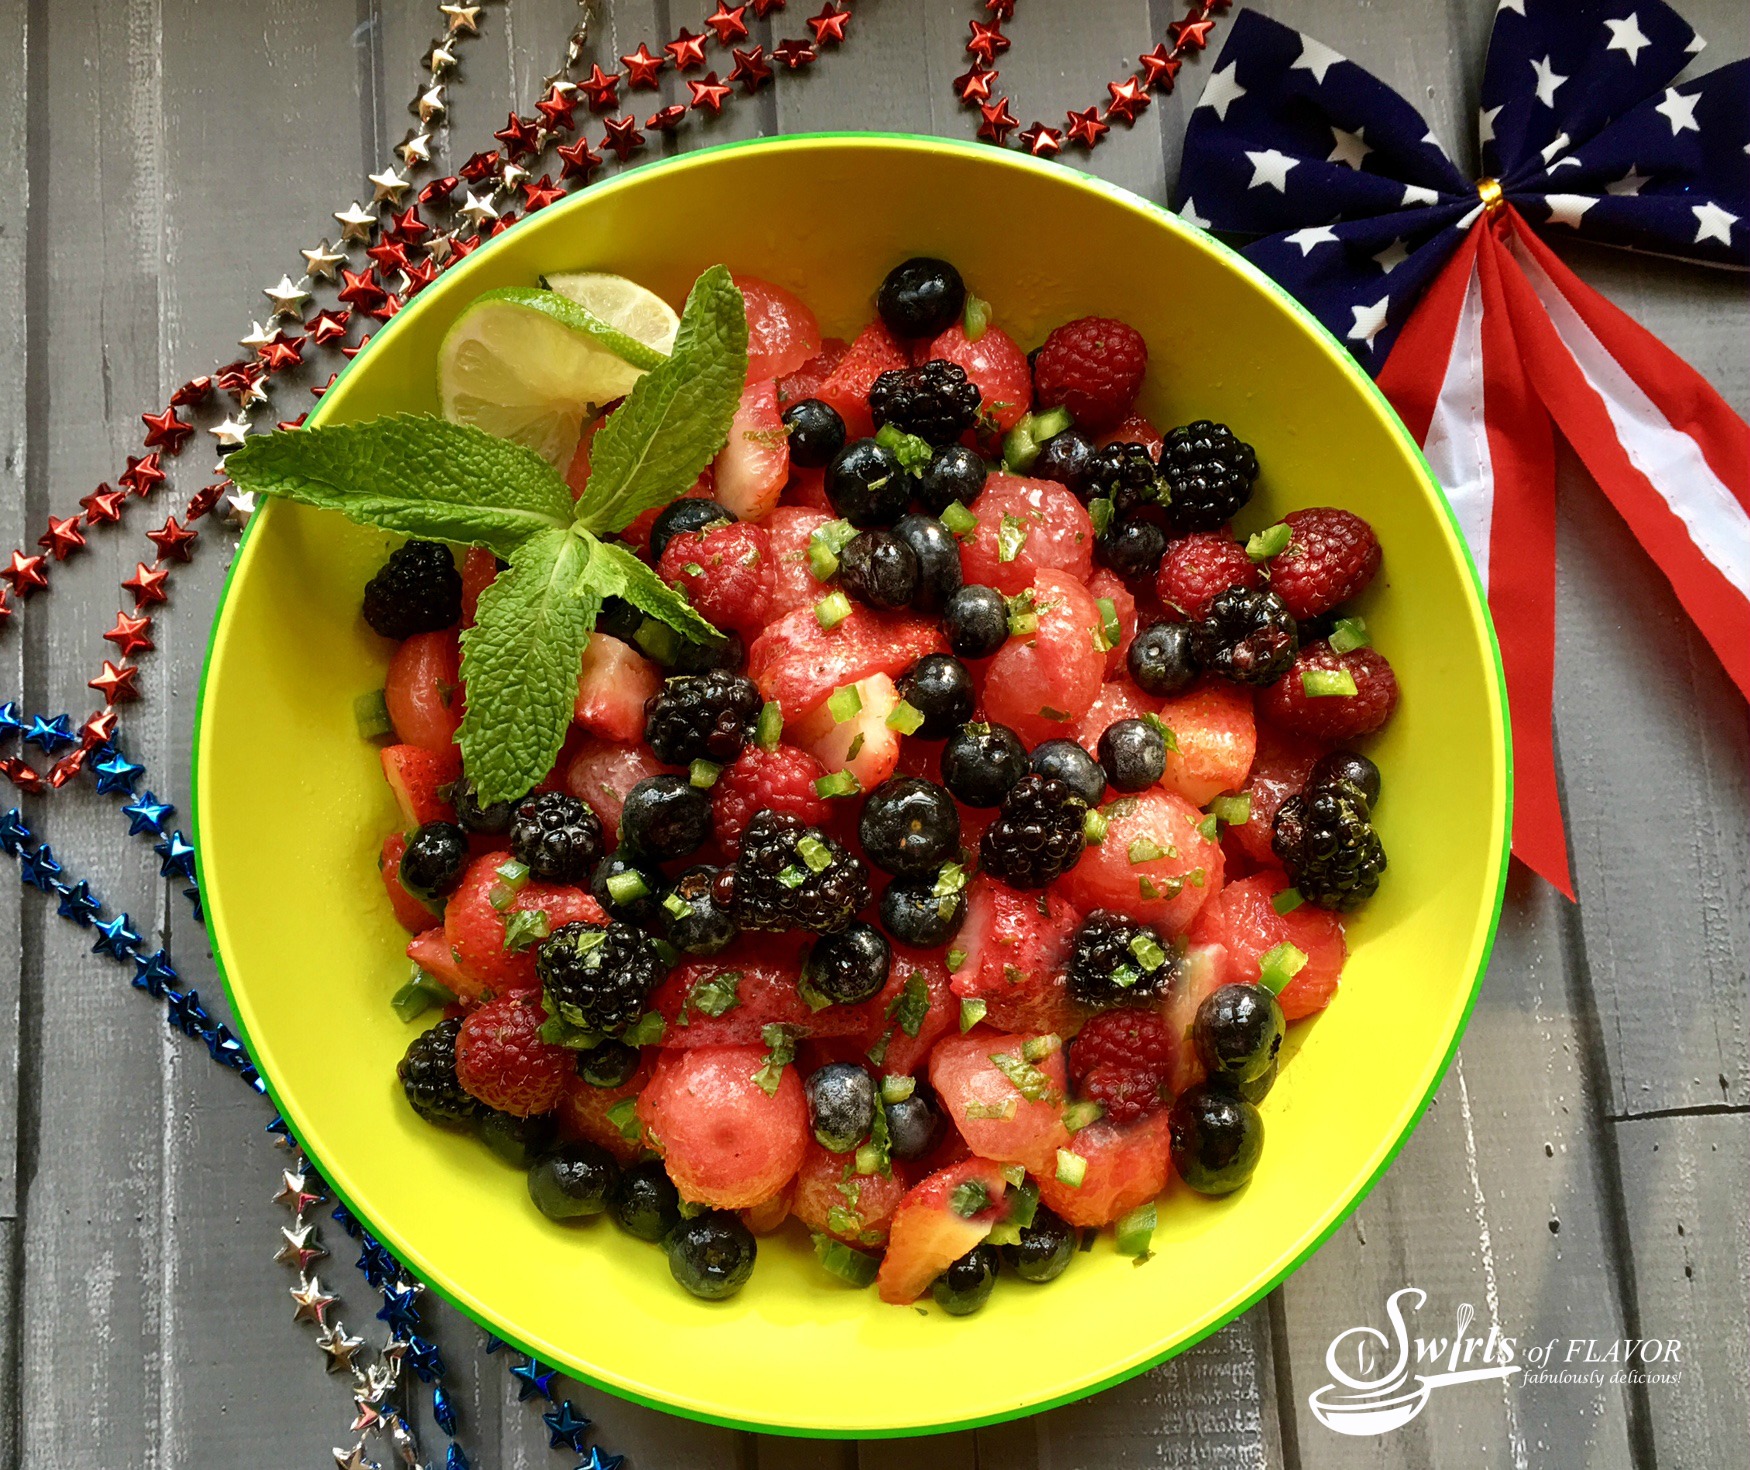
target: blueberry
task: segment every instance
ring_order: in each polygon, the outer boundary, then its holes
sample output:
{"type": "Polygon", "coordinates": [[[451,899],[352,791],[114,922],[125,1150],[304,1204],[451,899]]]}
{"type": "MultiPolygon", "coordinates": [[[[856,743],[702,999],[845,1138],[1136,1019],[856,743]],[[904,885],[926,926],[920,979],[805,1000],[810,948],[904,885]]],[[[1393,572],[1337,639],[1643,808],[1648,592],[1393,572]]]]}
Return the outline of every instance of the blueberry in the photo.
{"type": "Polygon", "coordinates": [[[733,521],[736,517],[723,506],[712,500],[695,498],[673,500],[659,513],[652,525],[649,546],[652,564],[659,561],[663,551],[674,535],[686,532],[699,532],[717,523],[733,521]]]}
{"type": "Polygon", "coordinates": [[[815,1138],[829,1153],[843,1154],[851,1152],[868,1136],[873,1125],[877,1103],[877,1090],[873,1079],[864,1068],[850,1062],[830,1062],[810,1074],[804,1086],[811,1128],[815,1138]]]}
{"type": "MultiPolygon", "coordinates": [[[[1381,774],[1376,764],[1366,757],[1354,752],[1338,750],[1328,753],[1317,762],[1310,773],[1306,784],[1309,791],[1345,783],[1359,791],[1369,810],[1378,802],[1381,790],[1381,774]]],[[[407,859],[403,858],[403,871],[405,875],[407,859]]]]}
{"type": "Polygon", "coordinates": [[[929,654],[919,659],[901,678],[898,685],[898,694],[923,716],[923,722],[914,733],[920,738],[933,740],[944,739],[969,720],[974,712],[976,692],[969,672],[960,660],[949,655],[929,654]]]}
{"type": "Polygon", "coordinates": [[[1047,778],[1061,781],[1091,808],[1097,807],[1103,799],[1107,784],[1105,772],[1097,761],[1076,741],[1065,738],[1047,740],[1033,749],[1030,763],[1032,771],[1047,778]]]}
{"type": "Polygon", "coordinates": [[[1237,1085],[1235,1089],[1242,1098],[1256,1107],[1267,1096],[1277,1078],[1280,1063],[1274,1058],[1267,1069],[1257,1077],[1237,1085]]]}
{"type": "Polygon", "coordinates": [[[932,1295],[937,1304],[950,1315],[963,1316],[975,1313],[986,1303],[995,1285],[1000,1259],[997,1248],[987,1243],[981,1243],[947,1267],[932,1285],[932,1295]]]}
{"type": "Polygon", "coordinates": [[[944,633],[953,652],[963,658],[982,658],[992,655],[1004,645],[1009,635],[1008,601],[995,588],[979,585],[967,585],[949,598],[943,612],[944,633]]]}
{"type": "Polygon", "coordinates": [[[1166,547],[1165,533],[1154,521],[1138,514],[1116,517],[1095,541],[1095,555],[1100,562],[1123,578],[1153,577],[1159,566],[1166,547]]]}
{"type": "Polygon", "coordinates": [[[846,429],[843,419],[832,406],[817,398],[806,398],[790,405],[783,410],[781,418],[789,433],[789,449],[791,464],[805,468],[824,468],[846,444],[846,429]]]}
{"type": "Polygon", "coordinates": [[[609,1208],[612,1217],[620,1227],[633,1236],[651,1242],[662,1241],[681,1221],[678,1192],[660,1160],[650,1159],[625,1169],[610,1193],[609,1208]]]}
{"type": "Polygon", "coordinates": [[[1003,1260],[1019,1278],[1030,1283],[1041,1284],[1054,1280],[1067,1268],[1079,1245],[1078,1232],[1048,1207],[1042,1204],[1036,1209],[1032,1223],[1019,1231],[1019,1241],[1002,1246],[1003,1260]]]}
{"type": "Polygon", "coordinates": [[[437,821],[422,824],[408,841],[399,865],[399,880],[403,888],[416,899],[428,905],[434,905],[456,888],[469,862],[470,853],[465,832],[456,824],[437,821]]]}
{"type": "Polygon", "coordinates": [[[962,587],[963,575],[958,544],[940,521],[926,515],[908,514],[895,523],[892,533],[912,549],[918,565],[917,587],[910,604],[917,612],[939,613],[962,587]]]}
{"type": "Polygon", "coordinates": [[[1196,1084],[1175,1100],[1169,1115],[1170,1150],[1176,1172],[1190,1188],[1207,1195],[1221,1195],[1233,1192],[1246,1183],[1256,1166],[1263,1144],[1263,1121],[1255,1106],[1240,1096],[1216,1085],[1196,1084]]]}
{"type": "Polygon", "coordinates": [[[933,515],[940,515],[953,502],[969,507],[982,491],[986,477],[986,463],[973,449],[960,444],[952,444],[938,449],[923,471],[916,488],[918,501],[933,515]]]}
{"type": "Polygon", "coordinates": [[[889,943],[872,925],[856,920],[839,932],[816,939],[803,968],[803,980],[829,1002],[840,1004],[857,1004],[869,999],[880,991],[888,979],[891,951],[889,943]]]}
{"type": "Polygon", "coordinates": [[[836,513],[859,528],[890,525],[907,511],[912,487],[912,478],[905,473],[895,455],[872,439],[860,439],[846,446],[832,459],[825,476],[825,492],[836,513]]]}
{"type": "Polygon", "coordinates": [[[927,1155],[934,1146],[941,1131],[942,1115],[927,1084],[919,1080],[910,1096],[900,1101],[885,1104],[884,1109],[889,1137],[889,1150],[891,1157],[905,1161],[914,1161],[927,1155]]]}
{"type": "Polygon", "coordinates": [[[1197,677],[1198,665],[1192,650],[1190,623],[1162,620],[1139,630],[1127,652],[1127,668],[1133,681],[1145,692],[1163,697],[1181,692],[1197,677]]]}
{"type": "Polygon", "coordinates": [[[960,821],[954,801],[941,786],[922,778],[900,776],[881,782],[867,797],[859,823],[859,839],[869,860],[882,870],[897,876],[917,876],[935,872],[959,851],[960,821]]]}
{"type": "Polygon", "coordinates": [[[498,802],[483,806],[479,803],[474,783],[464,776],[448,788],[448,798],[455,809],[460,826],[468,832],[498,835],[508,832],[515,808],[524,798],[520,797],[513,801],[498,802]]]}
{"type": "Polygon", "coordinates": [[[746,661],[744,641],[738,633],[728,632],[716,643],[695,642],[688,639],[681,639],[668,666],[676,674],[705,673],[720,669],[736,672],[740,670],[746,661]]]}
{"type": "Polygon", "coordinates": [[[968,723],[950,736],[941,754],[942,777],[949,792],[968,806],[984,808],[998,806],[1011,787],[1029,772],[1027,752],[1017,733],[1004,725],[981,723],[968,723]]]}
{"type": "Polygon", "coordinates": [[[1225,984],[1206,996],[1196,1010],[1192,1028],[1192,1042],[1210,1080],[1239,1084],[1257,1079],[1275,1065],[1285,1034],[1285,1019],[1275,996],[1262,986],[1251,984],[1225,984]]]}
{"type": "Polygon", "coordinates": [[[840,555],[839,576],[847,592],[866,605],[885,610],[897,610],[909,606],[917,592],[919,577],[918,559],[909,545],[890,531],[879,529],[867,529],[860,532],[847,543],[840,555]]]}
{"type": "Polygon", "coordinates": [[[661,932],[665,926],[666,916],[660,901],[664,886],[663,878],[653,865],[623,849],[607,856],[598,864],[591,878],[590,889],[595,899],[612,918],[652,932],[661,932]]]}
{"type": "Polygon", "coordinates": [[[577,1051],[577,1072],[582,1079],[594,1086],[606,1088],[619,1087],[629,1080],[642,1062],[639,1049],[622,1041],[609,1039],[598,1043],[595,1047],[577,1051]]]}
{"type": "Polygon", "coordinates": [[[531,1198],[539,1210],[550,1219],[563,1220],[598,1215],[607,1208],[609,1195],[618,1180],[620,1171],[617,1161],[602,1147],[586,1141],[574,1141],[541,1158],[528,1172],[528,1187],[531,1198]]]}
{"type": "Polygon", "coordinates": [[[758,1247],[750,1231],[733,1212],[714,1210],[682,1222],[669,1233],[663,1243],[672,1276],[687,1291],[703,1300],[722,1300],[734,1295],[751,1278],[758,1247]]]}
{"type": "Polygon", "coordinates": [[[1127,718],[1112,722],[1101,735],[1098,744],[1099,761],[1112,787],[1123,792],[1136,792],[1146,789],[1160,780],[1165,768],[1166,745],[1161,732],[1152,724],[1141,718],[1127,718]]]}
{"type": "Polygon", "coordinates": [[[620,843],[659,862],[683,857],[700,847],[712,834],[711,804],[705,792],[691,785],[686,776],[662,774],[640,780],[627,792],[620,818],[620,843]]]}
{"type": "Polygon", "coordinates": [[[738,934],[739,928],[731,914],[716,902],[714,892],[720,868],[708,865],[699,865],[685,871],[678,877],[663,904],[668,942],[682,953],[692,955],[712,955],[724,949],[738,934]]]}
{"type": "Polygon", "coordinates": [[[1081,430],[1070,427],[1045,442],[1028,473],[1033,478],[1051,480],[1064,485],[1080,496],[1083,492],[1085,471],[1095,451],[1093,440],[1081,430]]]}
{"type": "Polygon", "coordinates": [[[594,626],[595,630],[629,644],[633,643],[645,620],[645,614],[625,599],[615,596],[610,596],[604,599],[594,626]]]}
{"type": "Polygon", "coordinates": [[[525,1118],[487,1108],[476,1124],[478,1138],[498,1157],[515,1168],[527,1170],[546,1152],[552,1140],[554,1130],[552,1119],[544,1114],[525,1118]]]}
{"type": "Polygon", "coordinates": [[[966,290],[958,269],[946,261],[930,257],[912,257],[889,271],[877,292],[877,310],[890,331],[900,338],[924,338],[937,336],[960,319],[965,304],[966,290]]]}
{"type": "Polygon", "coordinates": [[[961,887],[940,894],[936,892],[937,874],[927,874],[920,877],[897,879],[883,891],[879,908],[880,921],[889,934],[900,943],[919,949],[936,948],[948,942],[958,931],[965,917],[966,897],[961,887]]]}

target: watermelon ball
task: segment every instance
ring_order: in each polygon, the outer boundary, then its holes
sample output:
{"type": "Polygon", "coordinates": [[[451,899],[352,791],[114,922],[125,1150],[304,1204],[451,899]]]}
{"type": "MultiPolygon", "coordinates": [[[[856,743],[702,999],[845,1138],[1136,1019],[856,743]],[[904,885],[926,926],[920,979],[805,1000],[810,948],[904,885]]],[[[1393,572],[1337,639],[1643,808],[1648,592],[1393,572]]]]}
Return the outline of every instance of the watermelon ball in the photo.
{"type": "Polygon", "coordinates": [[[1285,1035],[1285,1019],[1275,996],[1261,985],[1227,984],[1203,999],[1194,1017],[1191,1040],[1210,1078],[1239,1084],[1255,1080],[1274,1066],[1285,1035]]]}
{"type": "Polygon", "coordinates": [[[757,1252],[756,1240],[737,1215],[726,1211],[711,1211],[680,1223],[665,1239],[664,1246],[673,1278],[693,1296],[706,1300],[722,1300],[734,1295],[751,1276],[757,1252]]]}
{"type": "Polygon", "coordinates": [[[653,1242],[662,1241],[681,1221],[679,1194],[660,1160],[650,1159],[627,1169],[622,1173],[610,1193],[608,1205],[611,1216],[622,1229],[640,1239],[653,1242]]]}
{"type": "Polygon", "coordinates": [[[964,1316],[974,1313],[984,1306],[994,1288],[1000,1262],[997,1248],[987,1243],[981,1243],[947,1267],[932,1285],[932,1297],[949,1315],[964,1316]]]}
{"type": "Polygon", "coordinates": [[[1206,1195],[1225,1195],[1239,1189],[1249,1180],[1258,1162],[1263,1142],[1263,1121],[1255,1105],[1219,1085],[1201,1084],[1191,1087],[1176,1100],[1169,1115],[1171,1157],[1176,1171],[1189,1187],[1206,1195]]]}
{"type": "Polygon", "coordinates": [[[853,1062],[831,1062],[817,1069],[808,1079],[805,1088],[810,1124],[815,1138],[827,1151],[837,1154],[851,1153],[869,1134],[873,1125],[877,1103],[874,1083],[868,1072],[853,1062]]]}
{"type": "Polygon", "coordinates": [[[1020,1230],[1018,1240],[1002,1247],[1003,1259],[1020,1279],[1040,1285],[1056,1279],[1068,1266],[1079,1244],[1077,1231],[1047,1206],[1041,1203],[1037,1207],[1032,1223],[1020,1230]]]}
{"type": "Polygon", "coordinates": [[[910,1095],[899,1101],[883,1104],[889,1138],[889,1153],[892,1158],[907,1161],[923,1158],[933,1149],[940,1134],[942,1123],[941,1111],[926,1083],[917,1081],[910,1095]]]}
{"type": "Polygon", "coordinates": [[[564,1220],[593,1216],[603,1212],[619,1177],[619,1164],[606,1150],[595,1144],[581,1140],[567,1144],[535,1163],[528,1173],[528,1187],[531,1198],[539,1210],[551,1220],[564,1220]]]}

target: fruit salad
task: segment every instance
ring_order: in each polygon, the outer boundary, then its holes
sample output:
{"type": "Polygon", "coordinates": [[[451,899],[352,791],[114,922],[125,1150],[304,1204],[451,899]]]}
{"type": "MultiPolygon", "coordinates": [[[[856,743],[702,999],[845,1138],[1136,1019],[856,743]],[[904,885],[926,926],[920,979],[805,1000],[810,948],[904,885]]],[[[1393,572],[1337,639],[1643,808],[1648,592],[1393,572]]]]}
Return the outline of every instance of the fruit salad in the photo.
{"type": "Polygon", "coordinates": [[[445,420],[383,427],[437,445],[460,468],[410,511],[359,468],[318,467],[311,437],[369,434],[373,426],[308,430],[233,460],[239,480],[404,530],[455,528],[401,543],[363,589],[362,618],[385,641],[386,685],[358,706],[399,811],[381,846],[381,885],[415,968],[392,1004],[418,1027],[396,1069],[410,1109],[432,1125],[474,1134],[525,1174],[531,1208],[560,1223],[598,1218],[659,1246],[678,1285],[704,1300],[731,1296],[751,1277],[760,1238],[812,1242],[824,1285],[872,1286],[882,1302],[976,1312],[1002,1278],[1045,1284],[1091,1247],[1146,1258],[1162,1194],[1176,1210],[1243,1188],[1260,1162],[1284,1034],[1335,1000],[1346,956],[1345,917],[1376,893],[1387,862],[1373,823],[1383,777],[1363,748],[1393,714],[1398,684],[1354,605],[1382,564],[1373,529],[1345,509],[1309,505],[1268,524],[1248,507],[1261,476],[1293,504],[1294,465],[1262,463],[1234,425],[1150,423],[1137,409],[1151,367],[1145,337],[1119,317],[1081,317],[1023,344],[947,261],[915,257],[873,283],[875,314],[846,341],[828,336],[798,297],[754,276],[706,273],[682,313],[618,276],[567,276],[481,298],[455,325],[438,368],[445,420]],[[469,475],[495,477],[493,511],[469,475]]]}

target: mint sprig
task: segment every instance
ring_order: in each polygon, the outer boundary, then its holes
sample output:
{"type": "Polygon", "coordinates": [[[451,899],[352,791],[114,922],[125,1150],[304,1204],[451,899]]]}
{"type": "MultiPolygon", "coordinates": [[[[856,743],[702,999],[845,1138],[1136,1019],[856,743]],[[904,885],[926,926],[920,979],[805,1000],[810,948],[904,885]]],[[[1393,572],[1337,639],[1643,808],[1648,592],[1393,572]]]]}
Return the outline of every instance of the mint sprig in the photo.
{"type": "Polygon", "coordinates": [[[571,720],[582,656],[604,598],[617,595],[693,642],[716,642],[722,635],[624,546],[601,538],[686,491],[725,443],[746,375],[746,307],[725,266],[713,266],[696,281],[681,316],[673,353],[647,370],[593,440],[591,479],[575,504],[566,481],[535,452],[475,428],[427,415],[391,415],[366,423],[286,431],[252,439],[229,458],[226,469],[240,489],[289,499],[412,536],[487,547],[511,564],[480,597],[475,624],[463,634],[461,672],[470,697],[458,737],[466,770],[483,804],[521,797],[552,767],[571,720]]]}

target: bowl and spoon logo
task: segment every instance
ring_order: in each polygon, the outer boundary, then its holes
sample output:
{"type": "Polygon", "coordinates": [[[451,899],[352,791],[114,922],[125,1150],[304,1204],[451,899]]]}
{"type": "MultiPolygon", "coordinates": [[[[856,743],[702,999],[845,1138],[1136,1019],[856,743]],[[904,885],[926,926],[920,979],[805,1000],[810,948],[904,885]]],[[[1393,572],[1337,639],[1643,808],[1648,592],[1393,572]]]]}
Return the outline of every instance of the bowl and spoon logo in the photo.
{"type": "Polygon", "coordinates": [[[1514,1341],[1491,1327],[1486,1337],[1468,1335],[1475,1313],[1470,1303],[1460,1304],[1452,1337],[1410,1337],[1402,1304],[1409,1298],[1412,1309],[1420,1310],[1428,1298],[1420,1288],[1410,1287],[1393,1292],[1384,1306],[1392,1335],[1372,1326],[1350,1327],[1331,1341],[1324,1360],[1332,1379],[1309,1395],[1308,1404],[1318,1421],[1333,1432],[1354,1437],[1375,1436],[1399,1429],[1419,1415],[1435,1390],[1479,1381],[1504,1379],[1520,1371],[1514,1359],[1514,1341]]]}

